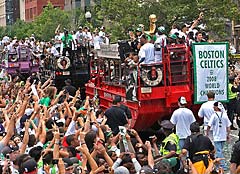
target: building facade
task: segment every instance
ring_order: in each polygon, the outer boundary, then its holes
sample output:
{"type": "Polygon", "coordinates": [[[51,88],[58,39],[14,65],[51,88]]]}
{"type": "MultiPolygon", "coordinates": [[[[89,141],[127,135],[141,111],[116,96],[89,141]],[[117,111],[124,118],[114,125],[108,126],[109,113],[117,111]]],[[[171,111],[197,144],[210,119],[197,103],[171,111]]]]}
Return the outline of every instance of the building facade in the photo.
{"type": "Polygon", "coordinates": [[[81,0],[65,0],[65,3],[64,10],[69,11],[73,9],[80,8],[81,6],[81,0]]]}
{"type": "Polygon", "coordinates": [[[29,22],[33,21],[35,17],[39,16],[42,12],[45,6],[46,7],[48,3],[49,2],[51,2],[52,3],[54,7],[59,8],[63,10],[64,10],[65,0],[25,0],[25,21],[29,22]]]}
{"type": "Polygon", "coordinates": [[[24,21],[25,21],[25,0],[19,0],[20,2],[19,1],[20,11],[20,19],[24,21]]]}
{"type": "Polygon", "coordinates": [[[16,0],[0,0],[0,26],[2,26],[11,25],[15,23],[18,18],[20,18],[20,1],[16,0]]]}
{"type": "Polygon", "coordinates": [[[0,26],[6,26],[6,5],[5,0],[0,0],[0,26]]]}
{"type": "MultiPolygon", "coordinates": [[[[91,6],[94,6],[96,0],[69,0],[65,0],[65,5],[64,10],[68,11],[73,9],[80,8],[83,10],[87,11],[88,8],[89,10],[91,6]]],[[[98,1],[100,0],[97,0],[98,1]]]]}

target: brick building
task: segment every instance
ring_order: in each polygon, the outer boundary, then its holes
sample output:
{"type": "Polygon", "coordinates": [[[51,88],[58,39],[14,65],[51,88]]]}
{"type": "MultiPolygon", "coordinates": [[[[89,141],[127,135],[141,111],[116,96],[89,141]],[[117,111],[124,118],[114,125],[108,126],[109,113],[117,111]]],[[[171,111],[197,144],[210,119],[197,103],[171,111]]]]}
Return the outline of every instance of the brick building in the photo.
{"type": "Polygon", "coordinates": [[[40,15],[42,12],[45,6],[47,6],[48,2],[50,2],[52,3],[54,7],[59,8],[63,10],[64,10],[65,0],[25,0],[25,21],[29,22],[34,20],[35,17],[40,15]]]}

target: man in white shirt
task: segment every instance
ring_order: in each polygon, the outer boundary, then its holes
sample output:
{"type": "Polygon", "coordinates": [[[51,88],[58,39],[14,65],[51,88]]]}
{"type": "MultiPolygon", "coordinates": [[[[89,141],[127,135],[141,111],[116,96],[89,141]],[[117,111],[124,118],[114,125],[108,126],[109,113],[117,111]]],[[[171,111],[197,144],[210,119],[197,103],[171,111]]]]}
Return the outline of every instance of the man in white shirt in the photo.
{"type": "MultiPolygon", "coordinates": [[[[209,135],[209,132],[212,127],[213,131],[213,138],[216,151],[216,157],[219,158],[224,158],[223,150],[225,142],[228,140],[229,140],[230,130],[231,123],[224,108],[224,107],[221,102],[215,102],[213,108],[214,106],[214,113],[211,117],[209,121],[207,131],[207,135],[209,135]]],[[[226,165],[225,160],[221,160],[220,163],[220,167],[224,169],[225,170],[227,170],[227,166],[226,165]]]]}
{"type": "Polygon", "coordinates": [[[146,35],[143,34],[142,36],[141,34],[140,41],[143,46],[141,47],[138,55],[140,60],[139,63],[147,64],[154,63],[155,61],[154,53],[155,49],[154,48],[154,44],[148,42],[147,39],[146,35]]]}
{"type": "MultiPolygon", "coordinates": [[[[202,104],[198,112],[198,114],[199,118],[203,118],[204,126],[204,133],[206,136],[206,132],[209,121],[211,117],[214,113],[213,105],[216,101],[215,100],[215,93],[211,91],[210,91],[207,93],[208,101],[202,104]]],[[[210,130],[209,137],[212,141],[213,139],[212,134],[212,130],[210,130]]]]}
{"type": "Polygon", "coordinates": [[[84,32],[85,40],[86,44],[85,42],[86,47],[90,47],[88,46],[92,45],[92,35],[89,28],[88,27],[84,27],[84,32]]]}
{"type": "Polygon", "coordinates": [[[105,39],[106,35],[105,32],[105,28],[103,25],[100,29],[99,35],[101,39],[101,40],[100,44],[105,43],[105,39]]]}
{"type": "Polygon", "coordinates": [[[158,28],[158,33],[157,33],[158,35],[156,40],[154,44],[155,46],[155,62],[162,62],[162,48],[166,46],[166,40],[167,36],[164,34],[165,30],[166,29],[162,26],[158,28]]]}
{"type": "Polygon", "coordinates": [[[96,50],[100,49],[100,45],[101,39],[99,35],[98,30],[95,30],[94,34],[93,35],[93,42],[94,50],[96,50]]]}
{"type": "Polygon", "coordinates": [[[56,50],[55,45],[54,47],[52,42],[49,42],[49,49],[50,47],[49,53],[55,57],[59,57],[59,53],[57,49],[56,50]]]}
{"type": "Polygon", "coordinates": [[[192,123],[196,121],[195,117],[194,117],[193,113],[190,109],[186,108],[186,104],[187,104],[186,98],[182,96],[182,97],[179,98],[178,101],[179,108],[173,112],[173,113],[170,120],[172,124],[176,125],[176,133],[179,137],[179,145],[181,149],[183,148],[184,144],[186,138],[191,135],[190,126],[192,123]]]}

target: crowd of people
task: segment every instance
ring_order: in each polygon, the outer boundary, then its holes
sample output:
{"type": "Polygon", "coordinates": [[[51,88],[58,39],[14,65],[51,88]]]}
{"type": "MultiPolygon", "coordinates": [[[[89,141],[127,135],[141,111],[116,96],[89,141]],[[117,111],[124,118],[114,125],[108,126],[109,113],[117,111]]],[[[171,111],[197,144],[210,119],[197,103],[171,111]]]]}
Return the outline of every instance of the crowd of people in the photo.
{"type": "Polygon", "coordinates": [[[11,38],[6,35],[0,42],[0,47],[1,53],[8,53],[8,61],[6,61],[6,65],[2,64],[1,67],[8,67],[7,62],[16,62],[20,58],[21,50],[23,49],[27,50],[29,62],[31,61],[33,65],[40,65],[40,71],[44,73],[47,70],[54,70],[57,68],[66,69],[70,66],[66,66],[67,62],[66,60],[69,59],[71,66],[74,66],[76,61],[80,63],[84,64],[88,61],[86,57],[89,56],[90,52],[94,50],[100,49],[100,44],[109,44],[109,34],[105,34],[105,27],[97,28],[91,33],[89,27],[78,27],[76,31],[71,31],[71,32],[66,29],[60,30],[59,25],[55,32],[55,36],[47,41],[42,41],[37,39],[34,34],[29,37],[22,39],[15,37],[11,38]],[[60,63],[60,67],[55,67],[58,63],[59,58],[62,58],[60,63]]]}
{"type": "MultiPolygon", "coordinates": [[[[95,98],[92,99],[87,96],[85,100],[81,101],[80,90],[71,85],[71,80],[66,80],[66,85],[58,94],[56,88],[52,84],[52,79],[48,79],[43,85],[36,76],[32,76],[27,79],[25,84],[13,78],[12,82],[2,83],[1,88],[0,105],[1,109],[0,116],[0,131],[1,173],[17,173],[30,174],[39,173],[54,174],[87,173],[146,174],[154,173],[159,174],[182,173],[202,174],[211,173],[217,169],[221,172],[229,169],[224,160],[223,151],[223,146],[225,142],[229,140],[229,136],[231,123],[228,118],[227,113],[221,103],[214,100],[215,95],[212,91],[208,93],[209,101],[203,104],[199,111],[199,117],[204,118],[205,133],[202,132],[191,110],[186,107],[187,103],[185,97],[180,97],[178,101],[179,108],[173,112],[170,120],[165,120],[161,122],[162,129],[148,139],[142,139],[136,130],[132,129],[130,125],[132,120],[131,113],[128,107],[123,104],[120,96],[115,96],[111,107],[104,112],[99,106],[95,98]],[[161,141],[157,138],[160,132],[166,136],[161,141]]],[[[231,171],[236,173],[237,167],[239,163],[239,146],[236,146],[231,161],[231,171]]]]}

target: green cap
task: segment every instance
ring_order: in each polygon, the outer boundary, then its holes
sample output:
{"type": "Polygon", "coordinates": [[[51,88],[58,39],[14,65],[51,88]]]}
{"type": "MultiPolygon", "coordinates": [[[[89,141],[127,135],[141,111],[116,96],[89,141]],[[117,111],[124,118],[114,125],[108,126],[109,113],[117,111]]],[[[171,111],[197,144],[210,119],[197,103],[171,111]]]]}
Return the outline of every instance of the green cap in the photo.
{"type": "Polygon", "coordinates": [[[168,36],[173,39],[177,39],[177,35],[176,34],[172,34],[168,36]]]}
{"type": "Polygon", "coordinates": [[[136,32],[142,32],[142,28],[138,28],[137,27],[136,32]]]}
{"type": "Polygon", "coordinates": [[[167,163],[171,166],[169,167],[175,167],[177,164],[177,158],[175,157],[173,157],[171,158],[166,159],[165,157],[162,161],[167,163]]]}
{"type": "Polygon", "coordinates": [[[112,131],[107,131],[106,133],[105,131],[105,135],[107,138],[111,136],[112,135],[112,131]]]}
{"type": "Polygon", "coordinates": [[[163,33],[164,31],[165,33],[165,27],[161,26],[159,28],[158,26],[158,31],[163,33]]]}

